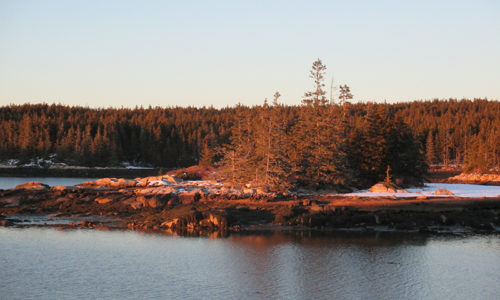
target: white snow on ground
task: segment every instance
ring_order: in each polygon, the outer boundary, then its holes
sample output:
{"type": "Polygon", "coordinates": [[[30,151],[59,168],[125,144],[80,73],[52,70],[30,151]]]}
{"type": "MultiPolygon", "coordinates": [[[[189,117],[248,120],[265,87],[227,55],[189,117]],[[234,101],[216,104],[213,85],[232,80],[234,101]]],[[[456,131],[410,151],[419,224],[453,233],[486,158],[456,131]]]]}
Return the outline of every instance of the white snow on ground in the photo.
{"type": "Polygon", "coordinates": [[[152,167],[147,166],[143,166],[139,164],[134,164],[130,162],[126,162],[126,161],[121,163],[122,166],[127,169],[152,169],[152,167]]]}
{"type": "Polygon", "coordinates": [[[129,169],[154,169],[151,167],[135,166],[127,166],[124,168],[129,169]]]}
{"type": "Polygon", "coordinates": [[[435,183],[426,183],[424,188],[411,188],[407,189],[408,193],[379,193],[371,192],[368,190],[363,190],[351,193],[341,195],[364,197],[391,196],[398,197],[415,197],[419,196],[436,197],[453,197],[453,196],[441,195],[434,195],[433,193],[437,190],[442,188],[448,190],[454,194],[454,196],[470,198],[481,197],[500,197],[500,186],[477,185],[471,184],[457,184],[435,183]]]}

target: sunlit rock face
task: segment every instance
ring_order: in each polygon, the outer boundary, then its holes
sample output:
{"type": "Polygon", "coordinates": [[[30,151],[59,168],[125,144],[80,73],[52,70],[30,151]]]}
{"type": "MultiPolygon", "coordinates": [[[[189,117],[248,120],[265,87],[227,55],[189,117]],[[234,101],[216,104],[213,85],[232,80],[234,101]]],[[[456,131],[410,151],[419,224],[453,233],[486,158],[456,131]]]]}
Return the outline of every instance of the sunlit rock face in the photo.
{"type": "Polygon", "coordinates": [[[466,173],[463,173],[456,176],[452,177],[447,180],[450,182],[473,183],[484,184],[493,184],[497,185],[500,184],[500,174],[484,174],[474,173],[470,174],[466,173]]]}
{"type": "Polygon", "coordinates": [[[454,194],[450,191],[446,189],[442,188],[439,189],[434,192],[434,195],[448,195],[453,196],[454,194]]]}
{"type": "Polygon", "coordinates": [[[369,189],[371,192],[384,193],[395,193],[396,191],[396,189],[390,187],[386,187],[383,183],[378,183],[374,185],[369,189]]]}
{"type": "Polygon", "coordinates": [[[50,186],[43,184],[39,182],[27,182],[29,183],[22,184],[15,187],[15,189],[19,189],[34,190],[45,190],[50,188],[50,186]]]}

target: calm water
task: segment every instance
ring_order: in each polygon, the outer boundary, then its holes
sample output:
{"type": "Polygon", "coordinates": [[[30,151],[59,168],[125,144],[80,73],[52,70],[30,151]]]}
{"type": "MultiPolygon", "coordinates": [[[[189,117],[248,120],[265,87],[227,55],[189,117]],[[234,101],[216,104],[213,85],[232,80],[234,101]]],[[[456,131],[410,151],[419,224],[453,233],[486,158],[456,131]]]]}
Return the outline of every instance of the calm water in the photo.
{"type": "Polygon", "coordinates": [[[426,236],[414,234],[361,233],[339,233],[319,236],[306,232],[269,232],[262,234],[235,235],[217,239],[179,237],[131,232],[79,230],[68,231],[34,228],[26,229],[0,228],[0,299],[334,299],[498,299],[500,295],[500,235],[458,237],[454,236],[426,236]]]}
{"type": "Polygon", "coordinates": [[[0,189],[8,189],[13,188],[18,185],[33,181],[35,181],[50,185],[51,186],[65,185],[66,186],[76,185],[86,181],[92,181],[97,179],[95,178],[78,178],[56,177],[0,177],[0,189]]]}

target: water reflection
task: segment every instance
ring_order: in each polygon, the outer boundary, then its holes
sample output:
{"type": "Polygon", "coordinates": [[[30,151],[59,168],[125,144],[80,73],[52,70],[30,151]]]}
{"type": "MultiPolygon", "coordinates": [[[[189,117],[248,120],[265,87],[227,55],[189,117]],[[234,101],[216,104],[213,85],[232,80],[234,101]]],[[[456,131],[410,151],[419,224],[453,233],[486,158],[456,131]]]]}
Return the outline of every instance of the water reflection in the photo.
{"type": "Polygon", "coordinates": [[[346,298],[353,299],[376,298],[392,299],[411,298],[495,298],[500,292],[496,279],[500,274],[500,239],[498,235],[457,237],[415,234],[374,232],[342,232],[328,233],[301,231],[285,231],[245,232],[216,239],[130,232],[83,230],[60,231],[38,228],[21,229],[13,228],[0,228],[0,292],[1,298],[72,299],[78,298],[121,299],[170,298],[305,299],[346,298]]]}

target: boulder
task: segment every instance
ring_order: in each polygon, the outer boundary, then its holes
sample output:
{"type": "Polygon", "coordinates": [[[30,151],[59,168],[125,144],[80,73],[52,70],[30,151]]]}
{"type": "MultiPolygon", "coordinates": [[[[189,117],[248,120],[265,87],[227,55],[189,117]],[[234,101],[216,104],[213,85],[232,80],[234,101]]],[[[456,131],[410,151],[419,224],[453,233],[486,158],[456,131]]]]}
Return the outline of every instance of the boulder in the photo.
{"type": "Polygon", "coordinates": [[[98,179],[95,181],[95,185],[102,186],[110,186],[111,184],[112,183],[117,181],[119,179],[115,178],[100,178],[102,179],[98,179]]]}
{"type": "Polygon", "coordinates": [[[453,196],[454,194],[450,191],[446,189],[442,188],[441,188],[437,190],[432,194],[437,195],[448,195],[453,196]]]}
{"type": "Polygon", "coordinates": [[[75,186],[54,186],[50,189],[53,191],[57,191],[59,192],[66,191],[75,191],[79,190],[79,188],[75,186]]]}
{"type": "Polygon", "coordinates": [[[27,183],[16,186],[15,189],[19,189],[34,190],[46,190],[50,188],[50,186],[39,182],[27,182],[27,183]]]}
{"type": "Polygon", "coordinates": [[[105,204],[109,203],[113,201],[111,198],[105,197],[101,197],[99,198],[95,198],[97,199],[93,200],[99,204],[105,204]]]}
{"type": "Polygon", "coordinates": [[[97,184],[93,181],[85,181],[87,182],[83,182],[77,185],[77,187],[82,188],[91,188],[95,186],[97,184]]]}
{"type": "Polygon", "coordinates": [[[378,183],[374,185],[369,189],[371,192],[382,193],[395,193],[396,191],[395,189],[391,187],[387,187],[382,183],[378,183]]]}
{"type": "Polygon", "coordinates": [[[256,190],[251,188],[245,188],[244,187],[243,192],[245,195],[245,196],[249,197],[253,196],[256,192],[256,190]]]}

